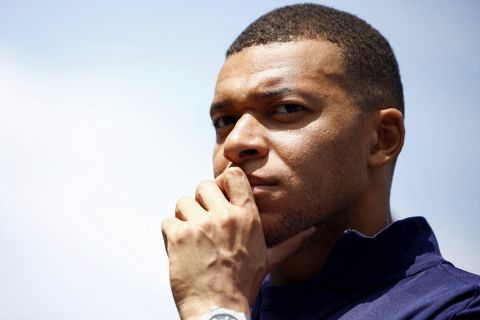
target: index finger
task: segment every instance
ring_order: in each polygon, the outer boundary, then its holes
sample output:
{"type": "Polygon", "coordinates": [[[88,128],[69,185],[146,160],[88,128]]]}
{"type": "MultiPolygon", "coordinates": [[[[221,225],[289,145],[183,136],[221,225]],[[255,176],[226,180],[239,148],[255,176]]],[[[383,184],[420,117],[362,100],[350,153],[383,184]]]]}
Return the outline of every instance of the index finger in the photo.
{"type": "Polygon", "coordinates": [[[248,179],[245,174],[240,168],[236,167],[228,168],[221,174],[217,177],[216,181],[220,188],[223,189],[229,199],[231,204],[241,207],[251,207],[257,210],[251,187],[248,179]]]}

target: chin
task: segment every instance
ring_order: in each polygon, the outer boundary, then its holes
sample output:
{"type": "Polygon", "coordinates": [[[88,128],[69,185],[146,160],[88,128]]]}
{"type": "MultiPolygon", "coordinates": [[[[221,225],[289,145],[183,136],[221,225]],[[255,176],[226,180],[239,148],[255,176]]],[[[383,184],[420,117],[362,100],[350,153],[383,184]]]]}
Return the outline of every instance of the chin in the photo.
{"type": "Polygon", "coordinates": [[[261,218],[263,231],[267,247],[269,247],[284,240],[282,234],[281,225],[278,218],[275,214],[268,213],[264,213],[260,212],[260,216],[261,218]]]}
{"type": "Polygon", "coordinates": [[[307,224],[302,215],[291,214],[285,213],[284,214],[278,213],[264,213],[260,213],[265,240],[267,247],[270,247],[281,242],[298,233],[311,226],[307,224]]]}

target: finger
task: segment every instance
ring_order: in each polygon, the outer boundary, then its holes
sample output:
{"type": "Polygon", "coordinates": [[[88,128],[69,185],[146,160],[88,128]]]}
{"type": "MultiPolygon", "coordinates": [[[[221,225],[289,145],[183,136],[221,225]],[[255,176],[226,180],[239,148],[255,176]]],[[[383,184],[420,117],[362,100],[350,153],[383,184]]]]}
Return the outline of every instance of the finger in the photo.
{"type": "Polygon", "coordinates": [[[200,203],[205,210],[209,211],[215,208],[221,208],[225,206],[228,202],[225,197],[223,193],[217,184],[213,181],[204,181],[198,185],[196,192],[195,198],[198,203],[200,203]]]}
{"type": "Polygon", "coordinates": [[[245,174],[240,168],[236,167],[226,169],[217,179],[217,182],[219,185],[225,192],[231,204],[238,206],[245,207],[251,207],[253,206],[256,210],[256,207],[251,187],[248,179],[245,174]]]}
{"type": "Polygon", "coordinates": [[[192,198],[187,196],[184,196],[179,199],[176,204],[175,213],[175,217],[183,221],[199,220],[205,217],[205,211],[199,203],[192,198]]]}
{"type": "Polygon", "coordinates": [[[168,239],[171,234],[176,230],[177,230],[182,226],[179,224],[183,223],[181,221],[173,217],[166,217],[162,222],[161,229],[165,247],[168,256],[168,239]]]}
{"type": "Polygon", "coordinates": [[[293,254],[307,238],[311,236],[315,230],[313,226],[295,235],[272,247],[267,249],[267,270],[271,270],[274,266],[281,262],[293,254]]]}

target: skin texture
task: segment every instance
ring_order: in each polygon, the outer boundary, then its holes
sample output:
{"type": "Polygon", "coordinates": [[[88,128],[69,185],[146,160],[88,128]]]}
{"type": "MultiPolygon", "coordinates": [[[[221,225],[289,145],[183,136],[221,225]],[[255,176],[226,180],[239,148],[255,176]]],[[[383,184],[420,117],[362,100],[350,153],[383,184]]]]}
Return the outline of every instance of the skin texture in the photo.
{"type": "Polygon", "coordinates": [[[243,172],[238,168],[229,168],[214,181],[201,182],[197,188],[195,199],[184,197],[177,202],[175,218],[166,218],[162,225],[163,233],[170,264],[170,279],[173,296],[182,319],[199,319],[201,315],[206,313],[211,306],[222,306],[247,313],[257,293],[265,274],[281,261],[292,254],[306,238],[313,233],[312,227],[271,248],[266,247],[260,219],[248,180],[243,172]]]}
{"type": "Polygon", "coordinates": [[[214,154],[214,170],[216,176],[229,166],[239,166],[246,174],[263,178],[274,185],[254,189],[255,199],[260,211],[268,245],[273,244],[310,226],[321,222],[326,216],[336,214],[348,214],[349,208],[368,183],[364,168],[367,161],[367,142],[365,135],[359,134],[362,129],[362,111],[353,107],[347,93],[331,79],[342,72],[341,50],[331,43],[311,40],[300,43],[294,42],[251,48],[229,58],[222,69],[217,84],[212,115],[214,123],[223,117],[232,117],[236,119],[235,126],[231,125],[217,129],[217,142],[214,154]],[[271,95],[268,100],[260,96],[283,89],[297,90],[299,93],[271,95]],[[302,109],[288,113],[285,104],[297,105],[302,109]],[[230,105],[216,110],[215,105],[229,105],[221,101],[229,101],[230,105]],[[240,154],[246,150],[256,151],[248,154],[240,154]]]}
{"type": "Polygon", "coordinates": [[[349,94],[337,81],[344,74],[342,52],[335,44],[321,40],[302,40],[247,48],[227,58],[218,78],[210,115],[216,128],[216,143],[213,156],[215,181],[204,182],[199,185],[194,199],[186,197],[178,200],[175,217],[164,220],[163,232],[170,263],[170,276],[173,294],[182,319],[198,317],[215,304],[246,312],[257,294],[263,277],[270,271],[273,285],[310,281],[320,270],[339,234],[350,227],[372,236],[390,222],[389,195],[394,162],[403,145],[404,131],[402,113],[388,106],[381,106],[368,112],[358,107],[349,94]]]}

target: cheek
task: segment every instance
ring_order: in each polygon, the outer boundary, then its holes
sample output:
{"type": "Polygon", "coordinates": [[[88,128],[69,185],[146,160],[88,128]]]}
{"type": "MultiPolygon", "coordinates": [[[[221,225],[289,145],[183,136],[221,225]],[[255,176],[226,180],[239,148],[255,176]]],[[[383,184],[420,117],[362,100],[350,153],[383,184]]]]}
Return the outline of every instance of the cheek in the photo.
{"type": "Polygon", "coordinates": [[[312,174],[317,176],[322,174],[322,170],[327,166],[331,165],[334,158],[335,149],[338,144],[338,138],[332,130],[325,129],[326,125],[320,122],[315,125],[307,126],[299,130],[285,131],[279,132],[275,135],[275,139],[272,143],[272,151],[276,153],[284,165],[288,167],[289,171],[294,172],[298,175],[304,175],[311,178],[312,174]]]}
{"type": "Polygon", "coordinates": [[[318,121],[315,125],[305,127],[299,130],[279,133],[275,144],[279,159],[287,168],[289,184],[293,192],[307,202],[321,197],[325,202],[336,193],[345,193],[362,179],[363,160],[361,146],[356,139],[359,131],[331,123],[318,121]]]}
{"type": "Polygon", "coordinates": [[[309,138],[302,134],[303,130],[294,130],[290,131],[280,131],[276,132],[269,137],[270,151],[275,153],[284,160],[286,164],[294,163],[300,159],[305,150],[301,151],[310,144],[309,138]]]}
{"type": "Polygon", "coordinates": [[[329,210],[336,210],[345,205],[353,201],[366,186],[368,178],[367,161],[362,143],[359,139],[359,130],[346,128],[336,134],[327,135],[320,145],[318,144],[303,161],[305,161],[304,165],[307,169],[304,173],[304,178],[310,186],[311,194],[314,198],[319,197],[322,202],[322,206],[329,210]]]}

